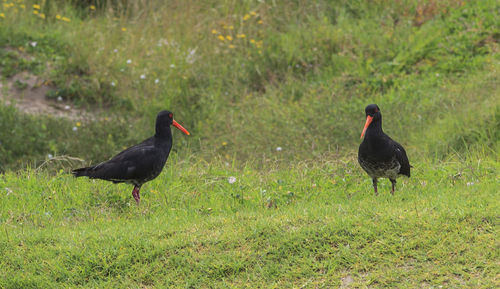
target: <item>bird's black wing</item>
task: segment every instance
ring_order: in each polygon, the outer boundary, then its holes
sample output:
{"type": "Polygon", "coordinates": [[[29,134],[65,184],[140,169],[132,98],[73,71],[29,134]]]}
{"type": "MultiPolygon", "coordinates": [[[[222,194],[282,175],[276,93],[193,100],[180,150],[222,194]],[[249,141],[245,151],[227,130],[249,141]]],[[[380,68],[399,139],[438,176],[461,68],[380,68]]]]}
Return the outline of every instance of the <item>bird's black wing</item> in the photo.
{"type": "Polygon", "coordinates": [[[394,149],[397,161],[399,162],[401,166],[400,169],[399,174],[405,175],[409,177],[410,177],[410,169],[411,165],[410,164],[404,148],[398,143],[392,140],[392,145],[394,149]]]}
{"type": "Polygon", "coordinates": [[[142,147],[152,147],[154,144],[154,137],[151,137],[147,139],[140,143],[130,147],[122,151],[113,157],[112,159],[116,158],[123,154],[126,154],[128,151],[135,150],[142,147]]]}
{"type": "Polygon", "coordinates": [[[115,182],[130,182],[135,181],[139,183],[149,179],[156,172],[161,170],[164,164],[164,160],[160,157],[161,151],[153,146],[139,146],[139,145],[130,148],[120,153],[108,161],[103,162],[93,167],[88,168],[85,175],[91,178],[95,178],[107,180],[115,182]]]}

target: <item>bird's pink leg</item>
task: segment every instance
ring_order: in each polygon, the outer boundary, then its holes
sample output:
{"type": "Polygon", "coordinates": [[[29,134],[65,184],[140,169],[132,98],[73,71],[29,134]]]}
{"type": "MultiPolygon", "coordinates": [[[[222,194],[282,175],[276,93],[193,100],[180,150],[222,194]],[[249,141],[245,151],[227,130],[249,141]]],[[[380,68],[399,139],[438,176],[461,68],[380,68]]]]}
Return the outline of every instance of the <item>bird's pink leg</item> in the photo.
{"type": "Polygon", "coordinates": [[[134,188],[132,192],[132,194],[138,206],[140,203],[140,186],[138,187],[139,186],[134,186],[134,188]]]}
{"type": "Polygon", "coordinates": [[[392,187],[391,194],[394,195],[395,189],[396,180],[392,180],[391,178],[392,187]]]}
{"type": "Polygon", "coordinates": [[[377,179],[374,178],[373,180],[372,178],[374,190],[376,196],[378,196],[377,183],[377,179]]]}

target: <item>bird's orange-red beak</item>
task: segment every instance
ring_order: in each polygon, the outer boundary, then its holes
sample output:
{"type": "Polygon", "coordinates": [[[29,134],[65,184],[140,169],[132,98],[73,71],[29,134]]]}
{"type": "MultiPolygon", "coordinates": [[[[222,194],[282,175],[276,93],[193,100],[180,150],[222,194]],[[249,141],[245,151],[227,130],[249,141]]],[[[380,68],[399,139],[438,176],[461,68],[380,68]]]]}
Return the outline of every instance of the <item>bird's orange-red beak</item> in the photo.
{"type": "Polygon", "coordinates": [[[373,117],[368,115],[366,119],[365,125],[360,138],[362,139],[367,129],[371,123],[373,119],[373,117]]]}
{"type": "Polygon", "coordinates": [[[190,134],[187,130],[174,120],[173,121],[173,125],[187,135],[191,135],[190,134]]]}

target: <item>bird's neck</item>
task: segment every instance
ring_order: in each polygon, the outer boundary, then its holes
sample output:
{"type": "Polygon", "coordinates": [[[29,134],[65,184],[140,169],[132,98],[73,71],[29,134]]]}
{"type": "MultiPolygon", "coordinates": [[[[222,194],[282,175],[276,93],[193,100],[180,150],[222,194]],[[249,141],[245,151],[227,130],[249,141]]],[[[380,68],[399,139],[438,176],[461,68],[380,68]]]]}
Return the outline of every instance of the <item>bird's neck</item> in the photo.
{"type": "Polygon", "coordinates": [[[154,137],[154,145],[162,151],[164,152],[164,155],[167,159],[169,154],[172,147],[172,137],[171,128],[169,127],[165,128],[165,127],[160,130],[157,129],[156,133],[154,137]]]}
{"type": "Polygon", "coordinates": [[[168,127],[156,127],[156,129],[155,138],[162,141],[171,141],[172,139],[172,134],[170,126],[166,126],[168,127]]]}
{"type": "Polygon", "coordinates": [[[382,129],[382,121],[381,119],[371,123],[366,132],[366,137],[368,138],[377,137],[383,135],[384,133],[382,129]]]}

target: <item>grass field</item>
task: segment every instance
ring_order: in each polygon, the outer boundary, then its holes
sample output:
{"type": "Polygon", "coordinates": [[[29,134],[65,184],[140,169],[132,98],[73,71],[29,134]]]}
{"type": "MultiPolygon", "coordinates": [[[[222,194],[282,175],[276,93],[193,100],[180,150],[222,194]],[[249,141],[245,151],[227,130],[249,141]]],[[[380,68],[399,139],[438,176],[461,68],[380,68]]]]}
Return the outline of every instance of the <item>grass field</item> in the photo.
{"type": "Polygon", "coordinates": [[[373,196],[370,180],[361,173],[354,160],[337,161],[332,155],[331,161],[296,164],[287,170],[274,168],[256,170],[249,166],[239,169],[221,164],[200,163],[195,160],[174,160],[160,177],[144,187],[142,205],[137,207],[130,194],[131,186],[116,186],[99,181],[77,180],[66,174],[51,176],[30,170],[19,173],[8,173],[1,178],[2,193],[1,286],[7,288],[102,287],[161,287],[226,288],[239,287],[292,288],[389,286],[394,287],[497,287],[499,280],[498,203],[499,163],[484,161],[453,161],[415,164],[413,179],[401,181],[395,196],[390,196],[390,182],[382,182],[380,197],[373,196]],[[229,176],[236,176],[236,182],[231,185],[228,181],[229,176]]]}
{"type": "Polygon", "coordinates": [[[499,199],[500,173],[500,5],[495,1],[426,0],[374,1],[177,1],[45,1],[7,0],[0,8],[0,288],[357,288],[374,287],[423,288],[495,288],[500,286],[499,199]],[[73,178],[68,171],[83,164],[97,163],[152,134],[155,114],[162,109],[173,110],[176,120],[192,133],[188,138],[175,130],[173,151],[161,176],[143,186],[141,206],[136,206],[131,195],[132,186],[73,178]],[[382,110],[384,130],[406,148],[412,166],[412,177],[399,179],[394,197],[390,193],[390,181],[379,181],[379,196],[374,196],[370,178],[360,169],[356,158],[364,117],[364,106],[376,102],[382,110]],[[32,97],[43,112],[28,113],[32,97]]]}

